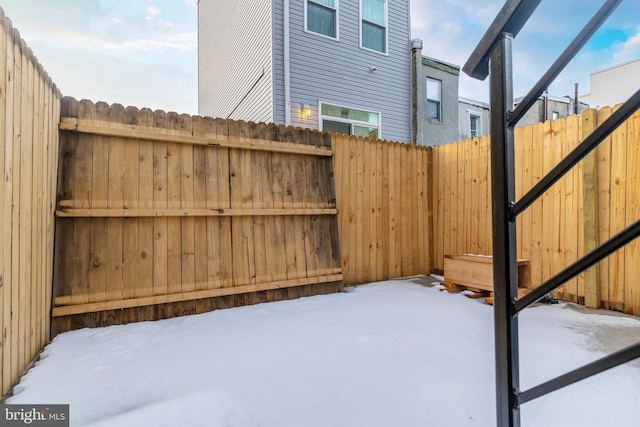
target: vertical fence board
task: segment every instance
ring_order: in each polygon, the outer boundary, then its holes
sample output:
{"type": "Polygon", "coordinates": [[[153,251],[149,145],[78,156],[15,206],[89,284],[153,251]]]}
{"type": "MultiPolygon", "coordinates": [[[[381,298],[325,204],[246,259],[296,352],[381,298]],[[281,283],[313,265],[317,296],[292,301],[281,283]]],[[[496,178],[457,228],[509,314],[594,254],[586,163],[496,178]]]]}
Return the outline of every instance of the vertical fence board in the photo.
{"type": "MultiPolygon", "coordinates": [[[[381,184],[382,186],[382,194],[383,202],[381,231],[382,237],[382,277],[386,278],[390,277],[391,242],[390,233],[390,222],[392,217],[390,213],[390,208],[392,196],[390,181],[392,171],[390,166],[393,146],[388,143],[384,143],[382,150],[382,161],[383,175],[381,184]]],[[[346,229],[341,229],[343,233],[349,231],[346,229]]],[[[344,251],[345,246],[343,244],[340,248],[344,251]]]]}
{"type": "MultiPolygon", "coordinates": [[[[627,122],[623,122],[611,136],[611,145],[610,166],[611,174],[609,179],[610,185],[610,212],[609,228],[611,237],[624,229],[626,225],[626,201],[627,156],[628,151],[627,142],[627,122]]],[[[625,248],[621,248],[608,257],[609,265],[609,277],[605,280],[609,285],[609,294],[607,299],[611,301],[614,309],[620,311],[624,311],[624,304],[619,303],[625,301],[625,248]]]]}
{"type": "MultiPolygon", "coordinates": [[[[167,228],[167,218],[157,217],[153,221],[153,231],[154,235],[153,252],[153,295],[160,295],[168,293],[167,264],[167,249],[168,245],[167,228]]],[[[153,200],[153,207],[156,209],[168,208],[167,183],[168,143],[153,143],[153,183],[154,187],[153,200]]],[[[167,127],[166,113],[163,111],[154,111],[153,127],[162,129],[167,127]]]]}
{"type": "MultiPolygon", "coordinates": [[[[564,195],[565,201],[565,209],[564,222],[561,226],[565,235],[565,241],[562,247],[564,258],[564,266],[569,265],[576,261],[578,256],[578,242],[580,234],[578,228],[578,200],[577,196],[578,190],[576,178],[581,171],[577,166],[565,176],[565,191],[564,195]]],[[[579,127],[578,116],[572,115],[565,119],[565,143],[563,151],[565,156],[573,150],[579,141],[579,127]]],[[[568,281],[565,285],[565,291],[569,296],[572,301],[578,302],[580,296],[578,290],[578,279],[575,278],[568,281]]]]}
{"type": "Polygon", "coordinates": [[[456,245],[456,253],[468,253],[468,249],[465,248],[464,239],[464,215],[467,203],[464,190],[466,169],[465,171],[464,153],[465,153],[463,140],[456,143],[457,158],[456,163],[457,167],[456,180],[457,178],[456,204],[459,208],[455,210],[456,220],[456,225],[455,230],[457,238],[456,245]]]}
{"type": "Polygon", "coordinates": [[[418,240],[415,247],[416,251],[415,256],[416,256],[415,263],[416,267],[415,274],[429,274],[430,270],[428,253],[428,238],[427,227],[429,215],[429,209],[427,201],[428,197],[428,190],[426,178],[426,168],[428,165],[427,150],[420,147],[416,147],[417,155],[415,156],[417,189],[416,189],[417,203],[415,207],[416,220],[418,224],[417,228],[418,240]]]}
{"type": "MultiPolygon", "coordinates": [[[[533,163],[532,147],[533,143],[533,126],[528,126],[520,129],[522,129],[519,141],[521,148],[521,156],[522,160],[521,167],[519,174],[521,182],[521,193],[520,197],[531,189],[533,181],[533,173],[532,169],[533,163]]],[[[528,209],[519,216],[520,222],[518,225],[521,229],[519,244],[520,250],[519,258],[531,260],[532,256],[531,250],[532,246],[532,218],[531,209],[528,209]]]]}
{"type": "MultiPolygon", "coordinates": [[[[566,209],[564,195],[564,187],[567,178],[565,174],[552,188],[553,202],[553,214],[547,219],[552,222],[551,234],[553,241],[551,246],[553,252],[551,274],[553,276],[561,271],[564,267],[564,255],[565,239],[564,218],[566,214],[566,209]]],[[[550,121],[552,132],[551,136],[553,142],[553,164],[554,166],[560,162],[564,156],[565,136],[565,119],[561,118],[554,121],[550,121]]],[[[556,290],[557,293],[565,299],[569,299],[570,295],[566,295],[566,288],[564,284],[556,290]]]]}
{"type": "MultiPolygon", "coordinates": [[[[523,194],[523,173],[524,167],[522,134],[523,136],[523,127],[518,127],[514,129],[514,166],[515,176],[514,175],[515,182],[515,199],[517,200],[521,198],[523,194]]],[[[523,239],[523,216],[519,215],[516,219],[516,242],[521,242],[523,239]]],[[[522,245],[517,243],[517,257],[518,259],[522,258],[522,245]]]]}
{"type": "MultiPolygon", "coordinates": [[[[607,240],[611,237],[610,229],[611,189],[611,137],[609,136],[596,148],[597,157],[598,203],[598,218],[599,224],[598,229],[599,241],[603,242],[607,240]]],[[[611,293],[609,280],[610,258],[605,258],[600,264],[599,268],[600,272],[601,294],[603,307],[608,309],[613,307],[615,303],[611,301],[610,297],[611,293]]],[[[601,123],[609,117],[612,111],[608,106],[598,111],[598,123],[601,123]]]]}
{"type": "Polygon", "coordinates": [[[363,204],[361,212],[362,214],[362,261],[362,279],[367,278],[372,278],[371,271],[372,264],[371,259],[373,251],[373,238],[371,225],[373,220],[373,215],[374,201],[371,194],[372,182],[375,166],[375,160],[372,154],[372,140],[363,140],[362,173],[362,188],[361,186],[363,204]]]}
{"type": "Polygon", "coordinates": [[[7,244],[10,239],[9,229],[10,225],[9,216],[6,212],[7,205],[5,198],[8,192],[8,186],[11,169],[5,154],[11,148],[6,136],[7,128],[10,127],[7,117],[8,110],[7,102],[13,102],[7,98],[8,64],[7,45],[7,35],[4,16],[0,14],[0,53],[0,86],[4,89],[0,91],[0,177],[3,185],[0,185],[0,201],[2,205],[0,209],[0,330],[0,391],[4,393],[12,380],[9,374],[10,368],[10,346],[6,339],[8,335],[10,340],[10,304],[10,279],[7,273],[10,262],[10,249],[7,244]]]}
{"type": "Polygon", "coordinates": [[[20,158],[22,174],[20,185],[19,227],[20,231],[20,251],[19,280],[24,284],[20,293],[19,318],[20,337],[19,350],[20,354],[19,363],[24,366],[29,362],[30,344],[30,338],[29,333],[31,317],[32,280],[30,267],[33,261],[31,250],[32,246],[31,238],[32,232],[31,226],[32,208],[31,200],[33,176],[32,151],[33,147],[31,128],[33,115],[32,104],[33,89],[32,74],[33,70],[26,45],[21,42],[23,79],[21,107],[21,127],[19,131],[21,136],[21,154],[20,158]]]}
{"type": "MultiPolygon", "coordinates": [[[[198,218],[193,220],[193,269],[194,267],[193,278],[194,282],[190,289],[195,291],[207,289],[208,285],[208,277],[207,218],[198,218]]],[[[193,200],[191,205],[193,208],[206,209],[206,188],[207,166],[206,147],[200,146],[193,146],[193,200]]],[[[192,120],[193,135],[199,137],[206,137],[205,121],[202,117],[194,116],[192,120]]],[[[198,301],[193,307],[196,313],[201,311],[198,308],[198,301]]]]}
{"type": "MultiPolygon", "coordinates": [[[[154,244],[155,240],[154,227],[155,218],[140,218],[138,225],[138,268],[139,276],[132,295],[137,298],[154,296],[154,244]]],[[[153,209],[156,192],[154,185],[154,165],[156,161],[154,155],[154,142],[139,140],[138,147],[138,183],[139,187],[138,196],[138,208],[143,209],[153,209]]],[[[148,130],[154,126],[154,112],[146,107],[139,111],[139,125],[142,130],[148,130]]],[[[149,320],[153,318],[153,311],[151,306],[138,309],[137,318],[141,320],[149,320]]]]}
{"type": "Polygon", "coordinates": [[[431,196],[433,201],[434,213],[434,233],[433,237],[434,253],[434,268],[438,271],[443,271],[443,265],[444,253],[443,249],[444,241],[444,203],[443,198],[445,194],[444,189],[444,150],[440,147],[436,147],[432,149],[433,157],[433,168],[432,179],[434,192],[431,196]]]}
{"type": "MultiPolygon", "coordinates": [[[[627,227],[636,221],[640,220],[640,112],[636,111],[629,121],[627,129],[627,149],[625,155],[627,159],[626,177],[627,175],[625,204],[627,205],[625,224],[627,227]]],[[[624,303],[623,309],[627,313],[636,315],[640,314],[640,282],[637,277],[640,277],[640,242],[636,239],[624,248],[624,276],[623,280],[625,284],[624,303]]]]}
{"type": "Polygon", "coordinates": [[[478,170],[480,182],[479,209],[480,218],[478,228],[479,253],[486,255],[492,254],[491,225],[491,213],[490,209],[491,191],[490,193],[491,184],[489,170],[489,139],[487,135],[480,138],[480,158],[482,161],[478,170]]]}
{"type": "MultiPolygon", "coordinates": [[[[22,73],[22,57],[20,47],[17,42],[14,46],[14,76],[15,92],[13,109],[17,113],[14,117],[12,141],[14,146],[13,151],[12,167],[14,176],[11,219],[12,227],[12,267],[12,280],[26,287],[20,274],[21,241],[20,228],[20,200],[22,176],[21,171],[21,153],[22,149],[21,132],[21,120],[27,118],[22,118],[21,111],[21,102],[23,98],[22,73]]],[[[11,370],[11,376],[15,378],[19,373],[19,367],[22,366],[24,326],[20,327],[20,317],[24,315],[23,307],[20,303],[20,291],[19,287],[12,293],[11,328],[13,332],[11,346],[14,350],[12,355],[11,370]]]]}

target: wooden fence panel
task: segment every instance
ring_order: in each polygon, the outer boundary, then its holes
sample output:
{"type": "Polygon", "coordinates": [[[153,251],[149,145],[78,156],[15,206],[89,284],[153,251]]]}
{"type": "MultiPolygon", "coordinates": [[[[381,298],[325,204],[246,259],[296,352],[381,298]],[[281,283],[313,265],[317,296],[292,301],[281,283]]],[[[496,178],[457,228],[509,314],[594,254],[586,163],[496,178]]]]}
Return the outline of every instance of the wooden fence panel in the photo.
{"type": "Polygon", "coordinates": [[[439,168],[438,160],[429,159],[432,148],[332,134],[334,149],[335,175],[340,228],[340,248],[342,252],[342,264],[345,284],[352,285],[418,274],[428,274],[431,270],[430,260],[431,232],[429,225],[429,216],[436,218],[429,210],[439,203],[430,193],[431,183],[430,162],[439,168]]]}
{"type": "MultiPolygon", "coordinates": [[[[640,219],[640,113],[636,112],[627,123],[627,141],[625,154],[627,159],[626,174],[626,194],[625,198],[626,206],[626,210],[625,225],[628,226],[640,219]]],[[[636,239],[624,248],[624,275],[623,280],[625,284],[624,305],[623,309],[626,313],[638,315],[640,314],[640,272],[640,242],[636,239]]]]}
{"type": "MultiPolygon", "coordinates": [[[[520,257],[530,260],[532,286],[538,286],[584,254],[586,228],[597,226],[601,243],[639,219],[640,192],[639,175],[639,132],[640,111],[636,113],[597,148],[596,204],[598,208],[597,225],[591,224],[593,218],[584,218],[583,161],[576,166],[517,218],[517,250],[520,257]]],[[[432,148],[434,193],[430,195],[434,205],[434,258],[432,266],[435,271],[443,270],[443,255],[469,253],[491,255],[491,228],[488,136],[432,148]],[[456,216],[459,211],[465,212],[465,221],[461,222],[456,216]],[[474,193],[478,193],[477,208],[474,193]],[[462,180],[464,187],[458,186],[462,180]]],[[[591,125],[583,130],[583,117],[570,116],[566,118],[515,129],[516,194],[519,198],[534,185],[579,143],[591,130],[591,125]]],[[[639,284],[635,279],[640,273],[638,257],[638,242],[634,241],[598,264],[602,307],[634,314],[640,313],[639,284]]],[[[585,302],[585,272],[560,287],[555,295],[565,300],[581,303],[585,302]]],[[[596,113],[584,112],[601,124],[611,114],[612,109],[607,106],[596,113]]]]}
{"type": "Polygon", "coordinates": [[[53,213],[59,142],[57,128],[60,106],[60,93],[0,8],[0,176],[3,182],[0,186],[0,282],[0,391],[4,394],[49,340],[52,268],[54,244],[53,213]]]}
{"type": "Polygon", "coordinates": [[[58,206],[59,241],[54,292],[54,333],[84,326],[115,324],[197,313],[216,308],[335,291],[342,286],[337,218],[330,139],[318,132],[165,113],[65,98],[61,129],[63,144],[58,206]]]}

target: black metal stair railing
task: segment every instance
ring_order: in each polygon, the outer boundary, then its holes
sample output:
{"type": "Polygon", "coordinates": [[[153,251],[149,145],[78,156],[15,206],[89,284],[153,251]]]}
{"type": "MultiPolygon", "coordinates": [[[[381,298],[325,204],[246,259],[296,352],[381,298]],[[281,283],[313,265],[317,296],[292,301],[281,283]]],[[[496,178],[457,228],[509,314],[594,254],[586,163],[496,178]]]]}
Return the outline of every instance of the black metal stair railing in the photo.
{"type": "Polygon", "coordinates": [[[515,202],[514,139],[513,128],[517,123],[623,0],[607,0],[587,24],[514,110],[513,106],[512,41],[524,26],[542,0],[507,0],[465,65],[462,70],[471,77],[482,80],[490,75],[491,137],[491,155],[494,299],[495,355],[496,371],[496,413],[498,427],[520,426],[520,405],[548,393],[634,359],[640,357],[640,342],[525,391],[520,391],[519,376],[518,313],[616,250],[640,236],[640,219],[630,226],[578,260],[519,300],[517,296],[516,218],[640,107],[640,89],[634,94],[519,200],[515,202]]]}

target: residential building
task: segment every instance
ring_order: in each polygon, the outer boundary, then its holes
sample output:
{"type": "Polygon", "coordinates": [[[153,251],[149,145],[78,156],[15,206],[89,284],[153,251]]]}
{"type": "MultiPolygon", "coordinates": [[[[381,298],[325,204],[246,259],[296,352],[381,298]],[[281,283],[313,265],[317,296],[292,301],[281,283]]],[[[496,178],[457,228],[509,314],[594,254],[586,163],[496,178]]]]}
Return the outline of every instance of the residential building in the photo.
{"type": "Polygon", "coordinates": [[[409,12],[409,0],[265,0],[198,0],[199,114],[217,117],[267,122],[408,142],[411,138],[411,70],[409,12]]]}
{"type": "Polygon", "coordinates": [[[458,130],[458,140],[469,139],[489,134],[490,128],[490,107],[488,103],[460,97],[458,104],[458,119],[459,123],[458,130]]]}
{"type": "Polygon", "coordinates": [[[435,146],[453,142],[458,139],[458,92],[460,67],[436,59],[421,55],[422,41],[416,38],[412,43],[412,59],[414,63],[412,99],[412,139],[416,144],[435,146]]]}
{"type": "MultiPolygon", "coordinates": [[[[568,95],[563,97],[553,96],[549,95],[545,92],[534,104],[520,120],[516,126],[525,126],[549,120],[555,120],[566,117],[572,114],[579,114],[589,106],[583,102],[578,101],[577,110],[576,107],[575,99],[568,95]]],[[[514,106],[516,106],[523,100],[523,96],[514,100],[514,106]]]]}
{"type": "Polygon", "coordinates": [[[590,74],[590,93],[579,97],[581,101],[597,109],[607,106],[613,107],[617,104],[625,102],[629,97],[635,93],[640,85],[640,58],[623,63],[604,69],[594,72],[590,74]]]}

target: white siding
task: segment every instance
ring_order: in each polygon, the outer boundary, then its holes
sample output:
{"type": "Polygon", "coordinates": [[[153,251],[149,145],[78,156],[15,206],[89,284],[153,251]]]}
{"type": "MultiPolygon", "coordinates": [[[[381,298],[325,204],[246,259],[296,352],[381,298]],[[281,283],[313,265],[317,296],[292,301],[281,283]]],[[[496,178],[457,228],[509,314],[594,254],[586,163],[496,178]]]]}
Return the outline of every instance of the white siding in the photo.
{"type": "Polygon", "coordinates": [[[267,122],[273,122],[272,34],[272,8],[271,1],[239,0],[230,1],[210,0],[200,0],[198,4],[198,17],[199,61],[198,65],[199,93],[199,114],[207,116],[267,122]]]}
{"type": "Polygon", "coordinates": [[[580,101],[584,102],[597,109],[607,106],[615,106],[616,104],[625,102],[640,86],[640,59],[631,61],[616,65],[590,74],[590,93],[580,97],[580,101]]]}
{"type": "MultiPolygon", "coordinates": [[[[304,1],[294,1],[290,2],[291,88],[292,125],[313,128],[318,128],[317,106],[319,101],[377,112],[381,112],[382,135],[384,139],[410,142],[411,70],[410,39],[408,23],[408,0],[389,1],[388,18],[388,44],[387,55],[360,48],[359,25],[359,0],[339,0],[339,41],[304,32],[304,1]],[[307,120],[301,118],[301,107],[308,103],[312,108],[312,117],[307,120]],[[377,70],[370,72],[371,65],[377,70]]],[[[276,67],[279,62],[276,55],[276,67]]]]}

